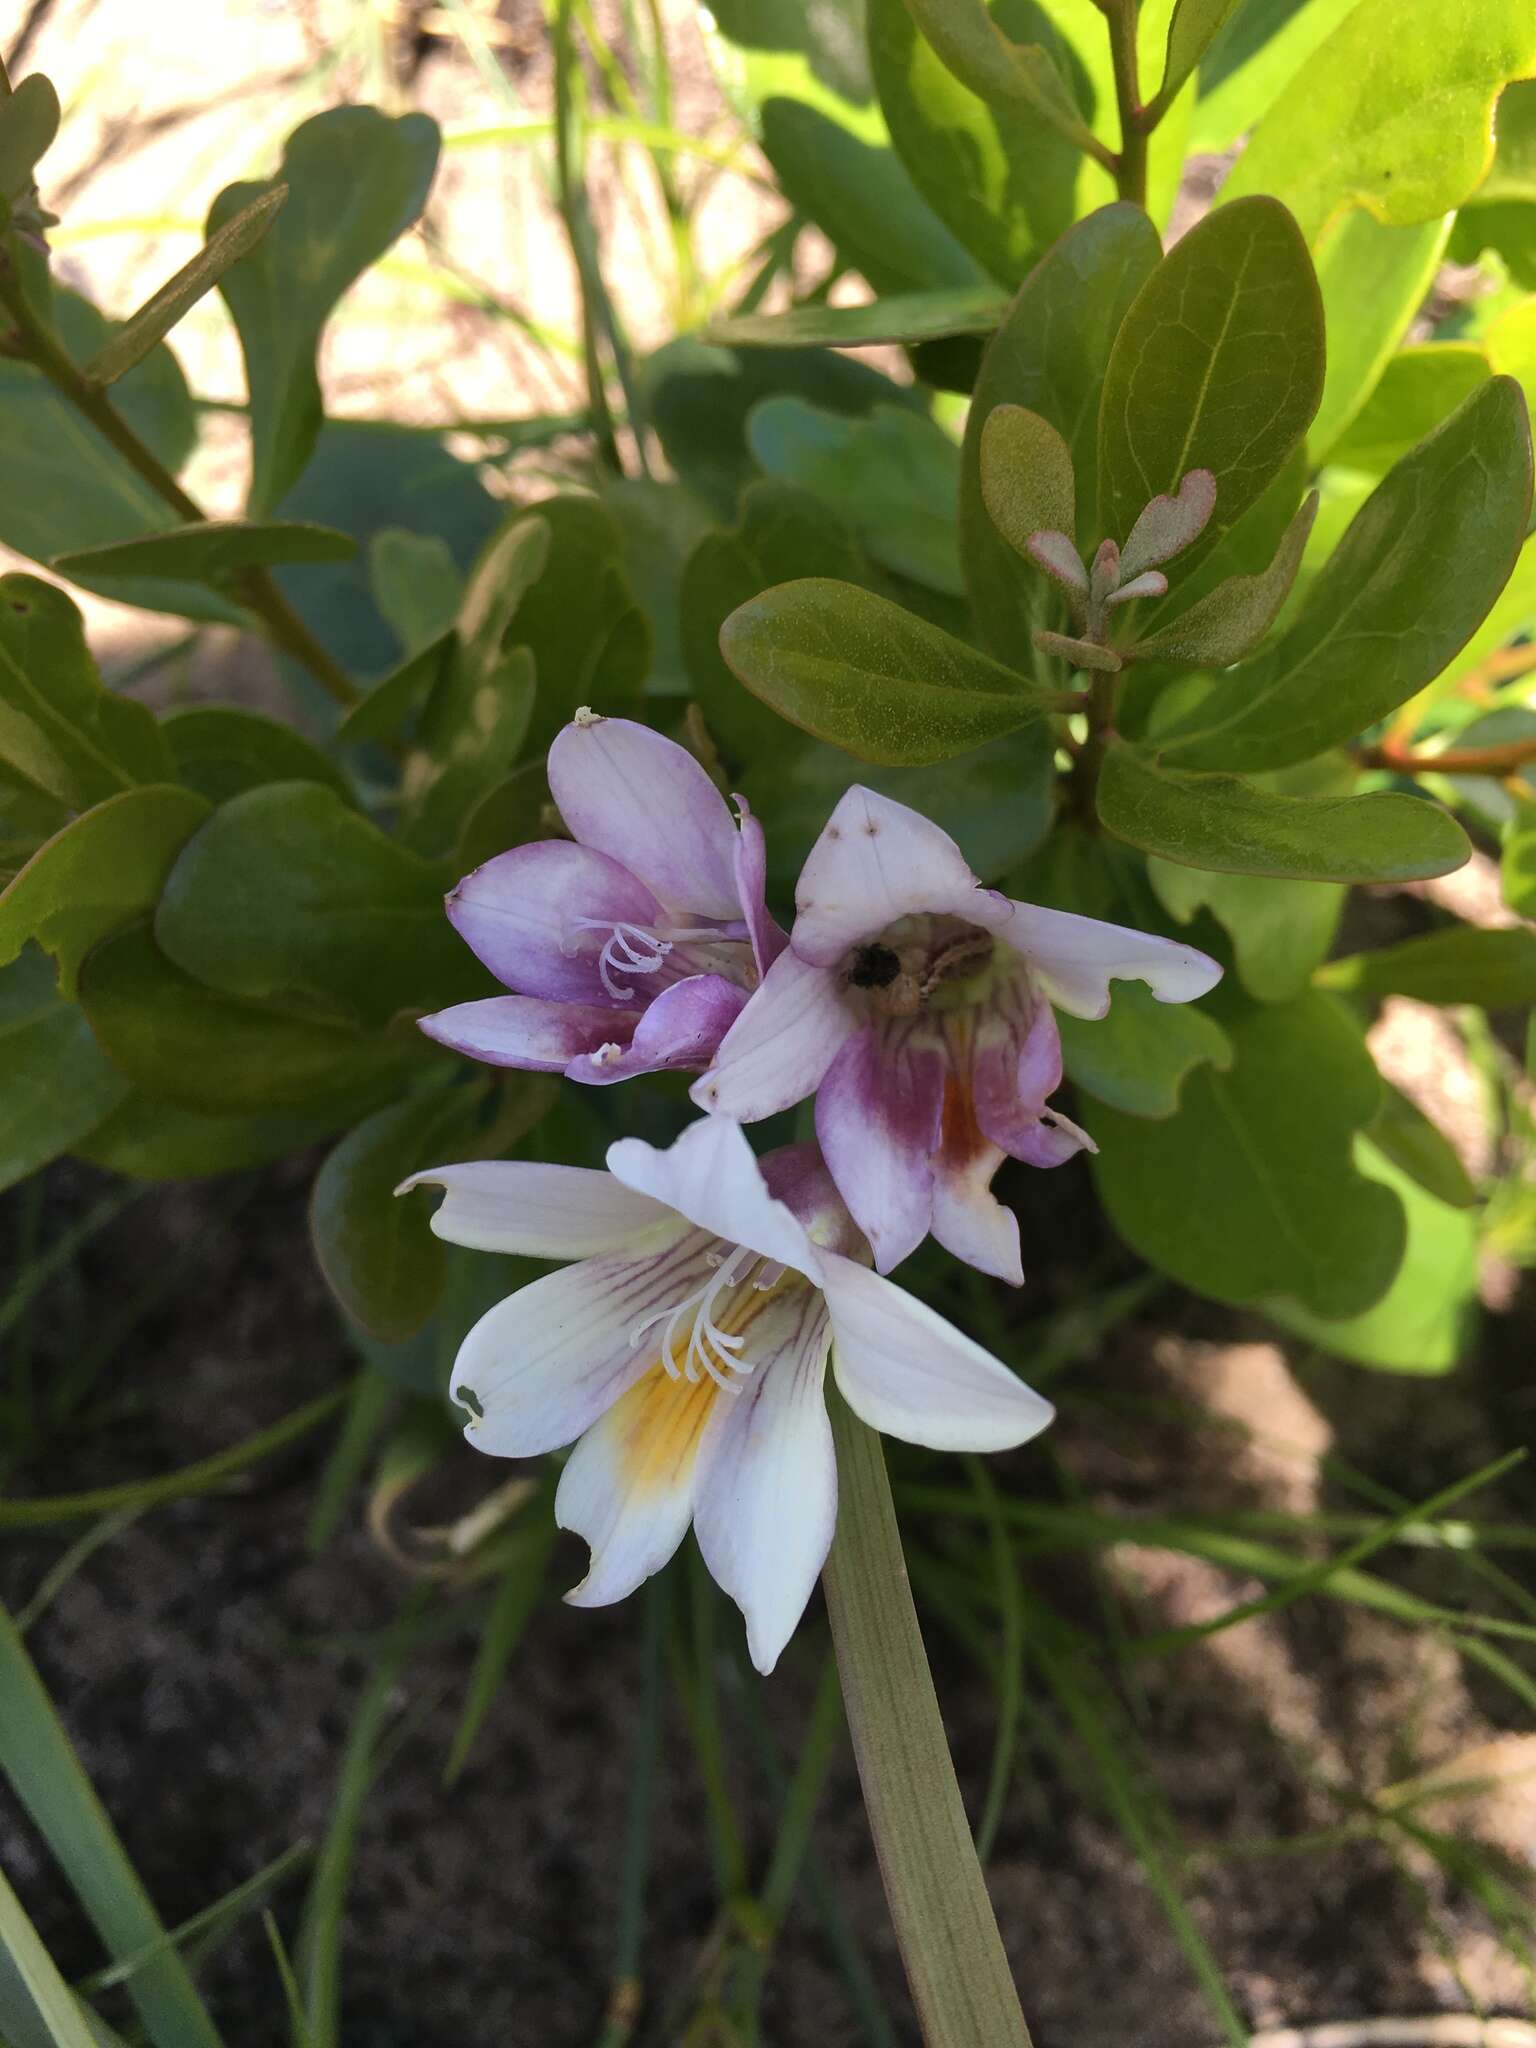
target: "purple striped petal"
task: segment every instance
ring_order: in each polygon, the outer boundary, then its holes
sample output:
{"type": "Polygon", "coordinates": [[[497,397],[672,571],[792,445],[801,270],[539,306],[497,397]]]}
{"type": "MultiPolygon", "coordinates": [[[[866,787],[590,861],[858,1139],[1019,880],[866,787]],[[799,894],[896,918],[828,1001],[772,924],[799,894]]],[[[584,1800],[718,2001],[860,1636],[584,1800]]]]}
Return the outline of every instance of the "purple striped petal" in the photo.
{"type": "Polygon", "coordinates": [[[694,975],[661,991],[641,1017],[627,1046],[605,1040],[597,1049],[583,1052],[565,1070],[569,1079],[590,1084],[610,1084],[639,1074],[673,1068],[696,1070],[706,1068],[749,998],[743,990],[719,975],[694,975]]]}
{"type": "Polygon", "coordinates": [[[487,1064],[563,1074],[580,1055],[589,1054],[610,1043],[626,1044],[639,1021],[639,1012],[513,996],[470,1001],[418,1019],[419,1028],[433,1040],[487,1064]]]}
{"type": "Polygon", "coordinates": [[[612,857],[645,883],[667,910],[732,921],[740,917],[735,870],[737,831],[726,802],[698,762],[684,748],[632,720],[588,716],[559,732],[547,757],[549,786],[564,821],[577,840],[612,857]]]}
{"type": "Polygon", "coordinates": [[[930,1229],[934,1177],[929,1159],[939,1144],[947,1062],[942,1047],[923,1020],[917,1028],[892,1023],[866,1026],[846,1042],[821,1083],[816,1102],[816,1131],[828,1168],[846,1205],[870,1244],[878,1270],[886,1272],[913,1251],[930,1229]]]}
{"type": "Polygon", "coordinates": [[[448,915],[460,935],[495,976],[518,994],[560,1001],[615,1005],[605,989],[596,962],[609,930],[582,928],[581,919],[609,929],[617,922],[653,928],[663,915],[655,897],[629,870],[603,852],[562,841],[544,841],[518,847],[491,860],[460,882],[447,901],[448,915]]]}

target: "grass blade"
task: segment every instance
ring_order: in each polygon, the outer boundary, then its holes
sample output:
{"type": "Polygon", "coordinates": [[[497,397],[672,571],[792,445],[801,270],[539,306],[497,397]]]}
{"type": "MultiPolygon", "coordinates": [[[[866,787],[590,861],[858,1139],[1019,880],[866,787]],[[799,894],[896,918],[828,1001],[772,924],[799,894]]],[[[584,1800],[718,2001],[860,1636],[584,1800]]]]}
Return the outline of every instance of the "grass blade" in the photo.
{"type": "Polygon", "coordinates": [[[537,1507],[509,1561],[483,1627],[461,1717],[443,1774],[444,1786],[452,1786],[462,1769],[540,1598],[557,1529],[551,1512],[538,1513],[537,1507]]]}
{"type": "Polygon", "coordinates": [[[7,2048],[96,2048],[93,2036],[70,1989],[61,1976],[4,1875],[0,1871],[0,2025],[7,2048]]]}

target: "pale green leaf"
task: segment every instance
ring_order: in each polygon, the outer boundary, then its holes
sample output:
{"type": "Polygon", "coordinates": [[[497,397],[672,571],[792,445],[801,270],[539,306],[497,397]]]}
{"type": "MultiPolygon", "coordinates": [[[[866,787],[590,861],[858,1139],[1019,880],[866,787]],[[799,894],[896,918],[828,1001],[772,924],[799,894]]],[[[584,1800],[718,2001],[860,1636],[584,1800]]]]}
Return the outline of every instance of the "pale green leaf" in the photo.
{"type": "Polygon", "coordinates": [[[1323,395],[1307,439],[1313,462],[1323,462],[1373,392],[1434,282],[1452,225],[1449,215],[1409,227],[1386,226],[1358,207],[1337,218],[1316,240],[1314,255],[1325,310],[1327,358],[1323,395]]]}
{"type": "Polygon", "coordinates": [[[1367,953],[1358,953],[1330,962],[1314,976],[1319,985],[1342,992],[1373,997],[1400,995],[1428,1003],[1481,1005],[1486,1008],[1536,1005],[1536,931],[1521,927],[1489,928],[1456,925],[1367,953]]]}
{"type": "Polygon", "coordinates": [[[1006,311],[1007,299],[992,285],[882,296],[867,304],[848,306],[806,305],[782,313],[741,315],[712,322],[704,337],[709,343],[730,347],[804,348],[809,346],[858,347],[880,343],[912,343],[960,334],[987,334],[994,330],[1006,311]]]}

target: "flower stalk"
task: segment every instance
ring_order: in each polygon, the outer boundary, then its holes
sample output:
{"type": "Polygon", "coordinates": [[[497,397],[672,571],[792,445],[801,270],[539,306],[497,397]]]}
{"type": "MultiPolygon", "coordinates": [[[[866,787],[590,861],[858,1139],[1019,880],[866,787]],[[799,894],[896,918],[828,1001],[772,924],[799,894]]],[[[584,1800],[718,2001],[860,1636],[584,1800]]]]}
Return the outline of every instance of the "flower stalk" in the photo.
{"type": "Polygon", "coordinates": [[[839,1483],[839,1513],[824,1584],[848,1722],[891,1915],[927,2048],[1030,2048],[1030,2038],[961,1799],[915,1611],[878,1435],[834,1395],[831,1404],[839,1483]]]}

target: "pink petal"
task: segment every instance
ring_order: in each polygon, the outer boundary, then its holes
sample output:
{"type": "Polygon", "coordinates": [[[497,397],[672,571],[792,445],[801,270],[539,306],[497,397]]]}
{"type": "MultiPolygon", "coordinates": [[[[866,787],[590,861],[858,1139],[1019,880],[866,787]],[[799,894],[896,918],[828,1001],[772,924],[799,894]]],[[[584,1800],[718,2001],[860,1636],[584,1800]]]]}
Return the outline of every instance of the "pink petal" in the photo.
{"type": "Polygon", "coordinates": [[[951,913],[990,929],[1007,919],[1005,900],[980,885],[950,836],[918,812],[857,784],[843,795],[806,861],[796,890],[797,916],[790,943],[800,958],[822,967],[833,967],[860,941],[871,938],[902,917],[918,912],[951,913]]]}
{"type": "Polygon", "coordinates": [[[644,882],[668,910],[733,921],[740,916],[735,871],[737,832],[727,804],[701,765],[685,749],[648,728],[623,718],[590,717],[561,729],[547,757],[550,790],[568,828],[580,843],[612,857],[644,882]]]}
{"type": "Polygon", "coordinates": [[[945,1054],[924,1021],[919,1029],[895,1024],[867,1025],[847,1041],[822,1082],[816,1102],[816,1136],[839,1192],[870,1245],[879,1271],[888,1271],[914,1250],[928,1232],[932,1216],[933,1176],[930,1159],[939,1141],[946,1069],[945,1054]]]}
{"type": "Polygon", "coordinates": [[[858,1027],[859,1018],[844,997],[838,975],[809,964],[790,948],[779,956],[723,1040],[713,1065],[691,1091],[693,1100],[701,1109],[749,1123],[790,1107],[814,1093],[844,1040],[858,1027]]]}
{"type": "Polygon", "coordinates": [[[489,1064],[543,1072],[565,1073],[572,1061],[609,1043],[626,1044],[639,1021],[640,1012],[512,995],[466,1002],[420,1018],[417,1025],[427,1036],[452,1049],[489,1064]]]}
{"type": "Polygon", "coordinates": [[[991,1193],[990,1182],[1004,1155],[998,1147],[990,1146],[972,1156],[965,1171],[955,1170],[941,1153],[935,1160],[932,1229],[935,1240],[964,1263],[1016,1287],[1023,1283],[1019,1226],[1016,1216],[991,1193]]]}
{"type": "Polygon", "coordinates": [[[1215,985],[1223,971],[1218,963],[1193,947],[1102,921],[1015,901],[1012,905],[1013,921],[1001,936],[1026,959],[1039,989],[1058,1007],[1080,1017],[1098,1019],[1108,1013],[1111,983],[1115,979],[1140,979],[1148,985],[1157,1000],[1171,1003],[1195,1000],[1215,985]]]}
{"type": "Polygon", "coordinates": [[[758,1163],[769,1192],[788,1207],[817,1245],[832,1248],[848,1256],[862,1256],[865,1250],[864,1240],[843,1202],[815,1140],[780,1147],[762,1157],[758,1163]]]}
{"type": "Polygon", "coordinates": [[[1148,569],[1165,562],[1190,546],[1203,530],[1216,506],[1217,488],[1213,473],[1199,468],[1186,473],[1174,494],[1154,497],[1137,518],[1120,556],[1120,574],[1122,585],[1148,569]]]}
{"type": "Polygon", "coordinates": [[[568,1079],[589,1084],[610,1084],[640,1074],[674,1068],[698,1070],[706,1067],[715,1055],[724,1036],[749,999],[744,991],[721,976],[704,974],[689,977],[666,988],[647,1006],[626,1048],[611,1039],[573,1059],[565,1070],[568,1079]]]}
{"type": "Polygon", "coordinates": [[[580,928],[580,919],[654,927],[663,916],[657,899],[629,870],[603,852],[562,841],[544,841],[518,847],[491,860],[460,882],[447,899],[448,916],[461,936],[496,977],[520,995],[614,1006],[600,979],[597,957],[607,933],[580,928]]]}
{"type": "Polygon", "coordinates": [[[735,876],[741,911],[747,925],[758,974],[761,979],[788,943],[788,936],[766,910],[766,844],[763,829],[740,794],[735,796],[740,822],[735,861],[735,876]]]}

